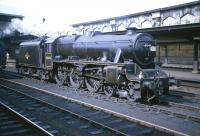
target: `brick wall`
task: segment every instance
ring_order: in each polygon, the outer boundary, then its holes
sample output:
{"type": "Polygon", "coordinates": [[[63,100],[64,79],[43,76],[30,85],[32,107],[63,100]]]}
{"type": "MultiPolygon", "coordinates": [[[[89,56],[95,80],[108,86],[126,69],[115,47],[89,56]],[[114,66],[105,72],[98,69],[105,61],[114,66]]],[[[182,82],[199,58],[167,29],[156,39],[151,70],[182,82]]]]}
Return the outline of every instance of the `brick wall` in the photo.
{"type": "MultiPolygon", "coordinates": [[[[169,44],[167,45],[168,53],[168,63],[171,64],[177,64],[192,65],[193,63],[193,43],[181,43],[177,44],[169,44]]],[[[165,57],[165,47],[167,46],[161,45],[160,46],[160,60],[163,64],[164,63],[165,57]]],[[[200,61],[200,44],[199,46],[199,63],[200,61]]],[[[158,53],[157,51],[157,56],[156,61],[158,61],[158,53]]]]}

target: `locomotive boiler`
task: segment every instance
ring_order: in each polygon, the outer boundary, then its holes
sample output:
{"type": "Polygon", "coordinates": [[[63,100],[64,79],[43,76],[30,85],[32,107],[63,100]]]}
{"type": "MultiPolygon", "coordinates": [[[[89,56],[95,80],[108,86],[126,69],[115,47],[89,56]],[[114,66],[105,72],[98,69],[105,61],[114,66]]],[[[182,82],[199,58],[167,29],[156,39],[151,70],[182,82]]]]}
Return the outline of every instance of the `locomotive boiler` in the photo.
{"type": "Polygon", "coordinates": [[[168,92],[169,86],[175,83],[175,80],[169,77],[153,62],[156,54],[156,45],[154,39],[149,34],[143,33],[137,33],[132,30],[127,30],[127,33],[123,35],[114,35],[109,34],[93,33],[83,36],[74,35],[72,36],[61,36],[53,40],[49,40],[49,38],[44,39],[39,42],[32,42],[30,47],[30,42],[22,43],[20,47],[21,59],[20,57],[18,67],[22,72],[25,71],[29,74],[33,74],[39,77],[42,77],[54,79],[59,85],[69,85],[75,88],[87,88],[88,91],[95,92],[103,91],[106,95],[111,96],[117,95],[117,96],[135,100],[140,97],[144,100],[150,101],[168,92]],[[33,55],[40,53],[39,58],[38,65],[34,64],[36,61],[23,61],[28,56],[29,60],[32,57],[37,58],[33,55]],[[34,49],[32,54],[25,51],[34,46],[41,52],[34,53],[34,49]]]}
{"type": "Polygon", "coordinates": [[[129,29],[126,35],[103,35],[96,33],[98,34],[92,33],[94,34],[88,34],[88,36],[70,37],[61,37],[57,39],[54,45],[55,50],[56,52],[55,53],[60,57],[64,59],[68,58],[70,56],[76,56],[80,58],[81,59],[88,59],[95,60],[108,61],[117,63],[122,62],[122,64],[125,60],[129,61],[129,60],[134,62],[144,68],[149,68],[153,66],[154,60],[156,53],[156,49],[155,42],[152,37],[148,34],[144,33],[134,33],[134,31],[130,30],[129,29]]]}

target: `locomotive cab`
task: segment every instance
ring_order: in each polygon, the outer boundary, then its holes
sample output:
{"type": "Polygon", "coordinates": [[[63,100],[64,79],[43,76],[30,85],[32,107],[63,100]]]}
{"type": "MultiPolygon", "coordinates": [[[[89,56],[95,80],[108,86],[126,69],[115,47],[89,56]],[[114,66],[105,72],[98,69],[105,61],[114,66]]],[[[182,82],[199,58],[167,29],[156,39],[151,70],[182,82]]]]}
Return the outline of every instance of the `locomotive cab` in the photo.
{"type": "Polygon", "coordinates": [[[52,53],[53,47],[53,43],[55,39],[56,38],[47,38],[44,43],[43,46],[43,57],[44,67],[47,69],[52,69],[53,67],[53,51],[52,53]]]}

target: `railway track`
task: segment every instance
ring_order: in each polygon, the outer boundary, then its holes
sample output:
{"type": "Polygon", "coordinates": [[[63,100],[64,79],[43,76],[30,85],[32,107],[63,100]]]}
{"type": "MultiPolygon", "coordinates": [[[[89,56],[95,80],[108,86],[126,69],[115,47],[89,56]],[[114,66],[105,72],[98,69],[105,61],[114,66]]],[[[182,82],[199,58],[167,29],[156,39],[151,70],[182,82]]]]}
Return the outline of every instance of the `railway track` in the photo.
{"type": "MultiPolygon", "coordinates": [[[[161,114],[165,114],[170,116],[173,117],[179,118],[185,120],[189,120],[198,123],[200,123],[200,111],[199,107],[194,106],[171,101],[166,99],[167,100],[163,101],[158,105],[149,105],[138,103],[133,102],[129,102],[126,100],[125,100],[118,98],[114,98],[115,100],[117,99],[117,101],[123,101],[131,105],[133,105],[149,111],[151,111],[161,114]]],[[[101,94],[101,98],[105,99],[106,96],[102,95],[101,94]]],[[[100,95],[98,94],[90,94],[90,93],[87,95],[100,95]]],[[[190,96],[189,94],[188,98],[190,96]]]]}
{"type": "Polygon", "coordinates": [[[200,108],[200,95],[196,94],[188,93],[177,91],[172,91],[165,99],[170,102],[178,103],[188,105],[190,105],[194,107],[200,108]]]}
{"type": "Polygon", "coordinates": [[[27,88],[27,87],[9,83],[1,80],[0,85],[1,83],[1,94],[0,99],[7,102],[9,106],[13,107],[16,110],[28,116],[28,118],[32,118],[37,120],[36,122],[41,125],[42,128],[44,124],[50,131],[54,135],[72,134],[77,135],[172,135],[176,134],[181,135],[178,133],[173,132],[175,131],[163,130],[161,129],[149,124],[145,126],[138,122],[133,122],[126,119],[115,116],[107,113],[101,110],[99,110],[67,100],[64,100],[56,96],[50,95],[46,93],[37,91],[36,89],[27,88]]]}
{"type": "Polygon", "coordinates": [[[155,111],[163,112],[164,113],[172,116],[173,117],[181,118],[187,120],[189,120],[195,122],[200,123],[200,108],[189,105],[183,104],[178,103],[169,101],[160,101],[162,102],[158,105],[151,106],[151,108],[155,109],[155,111]]]}
{"type": "Polygon", "coordinates": [[[51,136],[53,135],[49,133],[36,124],[25,117],[11,108],[9,107],[5,104],[0,101],[0,134],[1,136],[18,135],[18,136],[21,135],[38,136],[51,136]]]}
{"type": "Polygon", "coordinates": [[[200,88],[200,81],[193,81],[180,79],[181,81],[181,85],[184,86],[189,87],[200,88]]]}
{"type": "MultiPolygon", "coordinates": [[[[169,92],[171,93],[165,97],[163,97],[161,98],[162,102],[161,100],[161,105],[164,104],[164,105],[169,107],[170,106],[178,107],[178,108],[182,107],[181,108],[190,110],[195,111],[199,111],[200,105],[199,107],[200,103],[200,95],[196,94],[189,93],[180,91],[176,91],[174,90],[169,92]]],[[[24,77],[14,72],[5,71],[5,74],[7,74],[12,77],[12,76],[21,77],[19,78],[24,77]]],[[[99,95],[105,99],[108,97],[100,94],[96,94],[99,95]]],[[[125,100],[121,100],[121,98],[114,98],[118,100],[116,101],[127,101],[125,100]]],[[[86,92],[90,95],[95,95],[94,93],[88,92],[86,92]]],[[[65,87],[68,88],[72,88],[70,87],[65,87]]],[[[141,104],[137,104],[135,105],[139,105],[141,104]]],[[[79,89],[80,91],[82,90],[80,89],[79,89]]]]}
{"type": "Polygon", "coordinates": [[[5,70],[1,70],[3,71],[0,71],[0,75],[2,75],[2,77],[11,79],[15,79],[24,78],[24,76],[20,74],[17,73],[17,72],[5,70]],[[6,76],[5,77],[5,75],[6,75],[6,76]]]}

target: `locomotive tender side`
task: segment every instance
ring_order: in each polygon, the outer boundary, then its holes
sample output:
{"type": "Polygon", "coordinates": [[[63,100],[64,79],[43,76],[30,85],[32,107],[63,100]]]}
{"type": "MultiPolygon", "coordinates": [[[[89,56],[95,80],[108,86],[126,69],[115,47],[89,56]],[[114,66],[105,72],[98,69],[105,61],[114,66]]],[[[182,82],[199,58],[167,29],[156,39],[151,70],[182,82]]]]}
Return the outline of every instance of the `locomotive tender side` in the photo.
{"type": "MultiPolygon", "coordinates": [[[[63,85],[70,85],[76,88],[84,87],[93,92],[104,91],[106,95],[110,96],[117,95],[120,97],[126,97],[129,99],[135,99],[141,96],[143,100],[149,101],[160,96],[161,95],[168,92],[169,87],[172,83],[170,78],[153,62],[156,54],[156,45],[154,39],[149,34],[132,32],[129,29],[126,35],[110,35],[96,34],[85,36],[61,36],[53,40],[48,38],[40,40],[40,44],[35,44],[38,51],[32,54],[34,58],[38,58],[33,55],[41,56],[40,61],[36,62],[39,64],[32,67],[28,67],[30,73],[37,73],[37,76],[55,79],[58,84],[63,85]]],[[[26,43],[22,43],[20,47],[21,49],[20,55],[25,57],[29,56],[22,50],[30,51],[32,46],[30,46],[26,43]]],[[[25,61],[19,59],[25,63],[21,65],[19,60],[19,67],[25,69],[30,65],[27,64],[36,63],[30,59],[25,61]]]]}
{"type": "Polygon", "coordinates": [[[41,41],[39,40],[37,41],[33,41],[25,42],[20,44],[18,59],[19,59],[19,63],[17,64],[21,65],[33,67],[42,67],[42,61],[41,54],[42,56],[42,51],[40,47],[41,41]]]}
{"type": "Polygon", "coordinates": [[[38,78],[43,79],[51,77],[52,79],[52,77],[51,73],[53,64],[52,59],[52,47],[51,45],[55,38],[52,38],[42,37],[34,40],[23,42],[20,45],[18,56],[18,59],[16,67],[17,67],[19,73],[26,74],[38,77],[38,78]]]}

